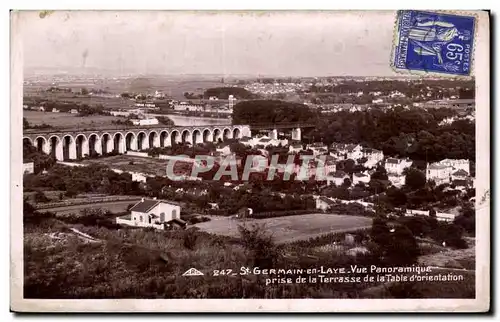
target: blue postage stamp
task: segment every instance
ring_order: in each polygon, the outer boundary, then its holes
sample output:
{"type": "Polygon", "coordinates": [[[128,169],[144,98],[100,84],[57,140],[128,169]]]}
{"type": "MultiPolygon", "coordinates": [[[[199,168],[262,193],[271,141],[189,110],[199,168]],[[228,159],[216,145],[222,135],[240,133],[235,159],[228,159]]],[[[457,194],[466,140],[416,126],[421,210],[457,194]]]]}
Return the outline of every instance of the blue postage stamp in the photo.
{"type": "Polygon", "coordinates": [[[475,17],[471,16],[411,10],[401,10],[397,12],[396,33],[396,41],[394,45],[392,66],[397,70],[418,71],[467,76],[471,74],[473,60],[475,17]]]}

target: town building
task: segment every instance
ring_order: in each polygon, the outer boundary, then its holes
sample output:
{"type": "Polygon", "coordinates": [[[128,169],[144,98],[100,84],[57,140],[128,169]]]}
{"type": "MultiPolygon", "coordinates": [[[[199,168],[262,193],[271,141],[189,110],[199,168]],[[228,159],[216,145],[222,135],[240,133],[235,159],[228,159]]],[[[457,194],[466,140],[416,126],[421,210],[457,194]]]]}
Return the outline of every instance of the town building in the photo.
{"type": "Polygon", "coordinates": [[[388,179],[391,183],[394,186],[399,188],[405,185],[406,181],[406,176],[401,174],[393,173],[388,173],[388,179]]]}
{"type": "Polygon", "coordinates": [[[433,181],[438,185],[448,183],[450,182],[450,176],[453,169],[449,166],[447,165],[443,165],[438,163],[434,163],[434,164],[427,165],[426,172],[426,180],[428,181],[432,180],[433,181]]]}
{"type": "Polygon", "coordinates": [[[328,147],[324,143],[318,142],[314,142],[316,143],[308,144],[306,146],[306,150],[311,150],[315,156],[325,154],[328,152],[328,147]]]}
{"type": "Polygon", "coordinates": [[[289,153],[297,153],[302,151],[303,147],[303,145],[299,143],[293,143],[289,145],[289,153]]]}
{"type": "Polygon", "coordinates": [[[451,180],[453,181],[458,180],[462,180],[464,181],[468,179],[469,177],[469,173],[466,171],[462,169],[459,169],[451,174],[451,180]]]}
{"type": "Polygon", "coordinates": [[[76,109],[71,109],[70,112],[72,114],[78,114],[78,110],[76,109]]]}
{"type": "Polygon", "coordinates": [[[353,182],[352,180],[353,185],[360,183],[368,184],[370,182],[371,178],[372,177],[368,174],[362,173],[354,173],[353,176],[353,182]]]}
{"type": "Polygon", "coordinates": [[[174,105],[174,110],[179,111],[203,111],[205,110],[205,106],[200,104],[193,104],[186,102],[181,102],[179,103],[174,105]]]}
{"type": "Polygon", "coordinates": [[[153,199],[149,200],[150,199],[143,199],[134,205],[130,210],[130,214],[116,218],[116,223],[125,225],[141,227],[151,227],[162,230],[171,228],[175,226],[180,227],[187,225],[180,217],[181,209],[179,204],[173,202],[153,199]]]}
{"type": "Polygon", "coordinates": [[[146,117],[148,118],[136,119],[132,119],[131,122],[135,125],[140,126],[155,125],[159,124],[159,120],[153,117],[146,117]]]}
{"type": "Polygon", "coordinates": [[[336,166],[337,160],[336,158],[329,155],[325,155],[327,156],[322,156],[317,159],[317,169],[323,171],[323,176],[332,173],[336,172],[336,166]]]}
{"type": "Polygon", "coordinates": [[[348,159],[357,160],[363,157],[363,149],[361,145],[357,144],[349,144],[337,143],[333,143],[331,147],[330,155],[337,157],[340,159],[348,159]]]}
{"type": "Polygon", "coordinates": [[[23,174],[30,174],[34,173],[34,162],[26,162],[28,163],[23,163],[23,174]]]}
{"type": "Polygon", "coordinates": [[[246,139],[241,139],[239,142],[247,146],[251,146],[253,148],[260,146],[264,147],[264,148],[268,146],[287,146],[288,144],[288,140],[286,139],[281,140],[279,139],[272,139],[267,136],[257,136],[252,138],[246,139]]]}
{"type": "Polygon", "coordinates": [[[327,177],[327,185],[335,184],[336,186],[340,186],[343,184],[344,184],[345,179],[350,179],[348,174],[340,170],[333,173],[327,174],[326,179],[327,177]]]}
{"type": "Polygon", "coordinates": [[[387,173],[391,173],[401,175],[405,169],[411,166],[413,162],[411,160],[407,159],[387,158],[385,162],[385,168],[387,172],[387,173]]]}
{"type": "Polygon", "coordinates": [[[330,207],[330,206],[335,205],[335,201],[323,196],[320,196],[316,198],[316,209],[318,209],[323,211],[327,211],[330,207]]]}
{"type": "Polygon", "coordinates": [[[346,146],[346,153],[347,159],[357,160],[363,157],[362,149],[362,146],[358,144],[350,144],[346,146]]]}
{"type": "Polygon", "coordinates": [[[456,180],[460,184],[466,184],[469,180],[470,174],[470,165],[469,160],[459,159],[445,159],[431,164],[427,164],[426,171],[426,180],[428,181],[432,180],[438,185],[442,184],[449,183],[456,180]]]}
{"type": "Polygon", "coordinates": [[[235,104],[237,99],[233,95],[229,95],[228,100],[228,107],[231,111],[232,110],[235,104]]]}
{"type": "Polygon", "coordinates": [[[52,113],[58,113],[61,111],[56,108],[53,108],[52,111],[52,113]]]}
{"type": "Polygon", "coordinates": [[[362,157],[367,159],[367,160],[363,165],[367,168],[372,168],[374,167],[380,162],[384,159],[384,155],[382,151],[370,148],[363,148],[361,152],[362,152],[362,157]]]}
{"type": "Polygon", "coordinates": [[[463,159],[444,159],[439,162],[440,164],[450,166],[455,170],[461,169],[467,172],[468,173],[470,173],[470,164],[469,160],[463,159]]]}
{"type": "Polygon", "coordinates": [[[222,147],[217,147],[216,150],[217,153],[219,153],[219,155],[223,155],[225,156],[231,154],[231,150],[229,145],[226,145],[222,147]]]}

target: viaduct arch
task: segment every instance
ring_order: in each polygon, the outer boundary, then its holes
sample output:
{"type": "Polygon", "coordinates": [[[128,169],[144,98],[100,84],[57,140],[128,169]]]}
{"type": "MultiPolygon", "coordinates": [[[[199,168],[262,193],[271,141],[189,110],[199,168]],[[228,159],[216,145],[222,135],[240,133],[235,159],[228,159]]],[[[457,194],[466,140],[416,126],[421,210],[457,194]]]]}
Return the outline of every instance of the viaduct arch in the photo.
{"type": "Polygon", "coordinates": [[[152,127],[142,127],[132,128],[128,127],[118,128],[71,130],[25,130],[23,134],[23,141],[28,141],[40,151],[54,155],[57,160],[70,160],[92,155],[114,152],[121,153],[131,150],[141,150],[156,147],[166,147],[181,143],[185,143],[193,145],[208,142],[215,143],[229,139],[238,139],[251,136],[251,129],[249,125],[206,125],[204,126],[180,126],[167,128],[158,126],[152,127]]]}

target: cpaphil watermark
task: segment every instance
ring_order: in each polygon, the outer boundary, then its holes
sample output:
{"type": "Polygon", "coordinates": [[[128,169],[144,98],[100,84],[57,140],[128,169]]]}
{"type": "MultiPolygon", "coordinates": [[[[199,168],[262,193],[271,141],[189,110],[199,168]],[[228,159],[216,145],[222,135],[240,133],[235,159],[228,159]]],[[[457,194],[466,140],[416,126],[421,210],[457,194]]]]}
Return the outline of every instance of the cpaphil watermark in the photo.
{"type": "Polygon", "coordinates": [[[306,181],[313,179],[319,181],[327,180],[327,176],[331,171],[331,167],[327,166],[327,155],[316,156],[310,155],[288,155],[287,159],[284,163],[280,161],[280,155],[265,156],[261,155],[249,155],[242,159],[238,159],[232,154],[224,157],[216,157],[208,155],[196,155],[193,159],[186,155],[180,155],[167,159],[166,174],[169,179],[175,181],[188,180],[201,180],[204,175],[214,174],[210,180],[221,180],[222,177],[229,177],[235,181],[248,181],[252,174],[265,174],[265,180],[271,181],[280,178],[285,181],[292,180],[306,181]],[[175,174],[175,167],[178,162],[191,164],[191,169],[183,174],[175,174]]]}

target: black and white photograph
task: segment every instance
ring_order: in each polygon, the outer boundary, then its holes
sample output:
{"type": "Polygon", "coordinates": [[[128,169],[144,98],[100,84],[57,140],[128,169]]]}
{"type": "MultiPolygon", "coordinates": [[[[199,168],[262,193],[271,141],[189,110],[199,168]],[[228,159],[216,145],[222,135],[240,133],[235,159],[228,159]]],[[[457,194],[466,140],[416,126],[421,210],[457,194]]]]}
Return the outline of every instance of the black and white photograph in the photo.
{"type": "Polygon", "coordinates": [[[485,11],[388,10],[384,11],[27,11],[11,11],[11,199],[11,308],[16,311],[148,312],[245,311],[392,311],[401,304],[400,310],[485,311],[489,310],[489,157],[489,14],[485,11]],[[347,306],[328,304],[324,299],[346,300],[347,306]]]}

